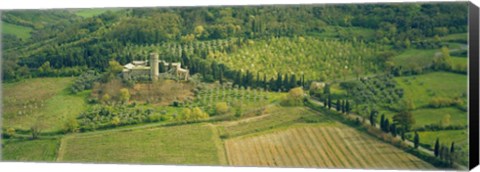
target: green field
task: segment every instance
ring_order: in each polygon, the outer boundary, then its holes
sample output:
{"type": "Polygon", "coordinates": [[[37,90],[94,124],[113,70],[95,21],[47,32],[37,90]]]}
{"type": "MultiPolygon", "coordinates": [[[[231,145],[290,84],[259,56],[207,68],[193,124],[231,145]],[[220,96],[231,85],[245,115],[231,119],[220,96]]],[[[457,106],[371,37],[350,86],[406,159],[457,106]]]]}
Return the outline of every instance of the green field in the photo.
{"type": "Polygon", "coordinates": [[[109,9],[103,8],[105,9],[100,8],[96,8],[94,9],[80,9],[75,11],[74,13],[79,16],[86,18],[95,16],[99,15],[108,11],[114,11],[119,9],[109,9]]]}
{"type": "Polygon", "coordinates": [[[466,100],[467,88],[467,75],[458,74],[445,72],[434,72],[426,74],[413,76],[400,77],[394,78],[400,87],[404,89],[404,97],[413,100],[414,104],[416,108],[427,106],[432,98],[437,97],[450,98],[454,98],[458,97],[466,100]]]}
{"type": "Polygon", "coordinates": [[[204,124],[189,125],[140,130],[121,132],[109,132],[102,134],[71,135],[63,138],[61,147],[57,161],[66,162],[125,163],[136,163],[175,164],[198,165],[210,165],[221,164],[224,159],[222,156],[223,147],[218,146],[218,137],[213,130],[212,126],[204,124]]]}
{"type": "Polygon", "coordinates": [[[46,139],[42,140],[9,140],[5,141],[5,145],[3,145],[2,152],[2,160],[7,161],[39,161],[43,162],[48,161],[55,161],[59,142],[57,139],[46,139]]]}
{"type": "Polygon", "coordinates": [[[416,122],[415,126],[421,126],[429,124],[439,124],[439,121],[443,119],[444,115],[448,115],[449,114],[451,118],[450,121],[450,125],[467,125],[468,120],[467,119],[468,117],[467,112],[459,110],[459,109],[452,107],[446,107],[448,108],[443,108],[433,109],[429,108],[423,109],[419,109],[412,112],[416,122]]]}
{"type": "MultiPolygon", "coordinates": [[[[415,125],[413,126],[414,128],[418,127],[422,127],[426,125],[436,124],[440,124],[440,119],[441,121],[446,114],[450,115],[450,124],[448,125],[458,125],[462,126],[467,125],[467,116],[468,116],[467,112],[457,109],[459,108],[451,107],[447,107],[443,108],[423,108],[412,111],[413,116],[415,120],[415,125]]],[[[390,111],[382,110],[381,109],[380,114],[385,114],[386,118],[393,119],[394,114],[396,113],[394,113],[390,111]]]]}
{"type": "Polygon", "coordinates": [[[33,125],[37,124],[41,125],[44,131],[55,131],[60,130],[68,119],[76,116],[87,108],[85,98],[88,94],[88,92],[83,92],[76,95],[69,94],[69,88],[74,78],[35,78],[13,83],[3,84],[4,100],[4,114],[2,114],[3,123],[6,128],[12,127],[18,129],[28,130],[33,125]]]}
{"type": "Polygon", "coordinates": [[[17,36],[17,37],[22,39],[25,40],[29,38],[30,38],[30,33],[33,29],[28,27],[12,24],[4,22],[1,22],[2,28],[2,34],[11,34],[17,36]]]}
{"type": "Polygon", "coordinates": [[[408,69],[426,66],[427,65],[431,63],[435,54],[435,52],[440,51],[436,49],[423,50],[419,49],[407,49],[400,54],[396,56],[391,59],[395,66],[401,66],[408,69]]]}

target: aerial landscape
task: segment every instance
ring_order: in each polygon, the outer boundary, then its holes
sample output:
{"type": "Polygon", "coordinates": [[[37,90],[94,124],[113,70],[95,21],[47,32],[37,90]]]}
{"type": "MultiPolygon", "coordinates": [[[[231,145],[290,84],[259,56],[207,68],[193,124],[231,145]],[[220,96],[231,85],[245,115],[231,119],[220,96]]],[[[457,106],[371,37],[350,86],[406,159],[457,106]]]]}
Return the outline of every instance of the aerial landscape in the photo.
{"type": "Polygon", "coordinates": [[[1,161],[151,164],[230,166],[333,168],[378,169],[467,169],[469,156],[468,133],[468,95],[467,84],[468,56],[468,4],[464,2],[438,3],[270,5],[250,6],[115,8],[30,10],[10,10],[1,12],[2,68],[1,161]]]}

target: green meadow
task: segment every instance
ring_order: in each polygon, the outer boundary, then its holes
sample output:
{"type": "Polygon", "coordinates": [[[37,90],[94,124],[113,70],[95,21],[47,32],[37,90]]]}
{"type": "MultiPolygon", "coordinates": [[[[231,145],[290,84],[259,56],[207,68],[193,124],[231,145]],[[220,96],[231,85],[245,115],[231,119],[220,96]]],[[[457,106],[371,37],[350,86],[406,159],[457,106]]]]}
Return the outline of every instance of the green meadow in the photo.
{"type": "Polygon", "coordinates": [[[31,161],[44,162],[55,161],[56,158],[59,141],[58,139],[44,139],[40,140],[11,140],[5,141],[2,147],[2,160],[7,161],[31,161]]]}
{"type": "Polygon", "coordinates": [[[33,29],[28,27],[12,24],[4,22],[1,22],[2,29],[2,34],[11,34],[17,36],[17,37],[22,39],[25,40],[29,38],[30,38],[30,33],[33,29]]]}
{"type": "Polygon", "coordinates": [[[173,164],[198,165],[208,165],[221,164],[223,157],[219,152],[223,147],[217,146],[218,138],[213,130],[212,126],[205,124],[190,125],[167,127],[140,130],[117,132],[109,132],[101,134],[82,134],[66,136],[62,140],[61,147],[57,161],[64,162],[75,162],[120,163],[173,164]]]}
{"type": "Polygon", "coordinates": [[[439,49],[430,49],[426,50],[420,49],[414,49],[413,48],[405,50],[396,56],[393,57],[391,61],[397,66],[401,66],[405,68],[413,68],[426,66],[432,62],[435,54],[438,50],[439,49]]]}
{"type": "Polygon", "coordinates": [[[451,73],[447,72],[433,72],[421,75],[400,77],[394,78],[400,87],[404,89],[405,95],[403,96],[413,101],[416,108],[424,107],[428,105],[432,98],[436,97],[449,98],[454,98],[458,97],[466,100],[467,88],[467,75],[451,73]]]}
{"type": "Polygon", "coordinates": [[[74,78],[36,78],[20,81],[21,82],[3,84],[4,100],[4,114],[1,115],[6,128],[11,127],[17,129],[27,130],[34,125],[41,125],[44,131],[56,131],[61,130],[63,126],[68,119],[76,117],[81,112],[88,108],[84,98],[90,93],[88,91],[79,93],[75,95],[71,94],[69,90],[74,78]]]}

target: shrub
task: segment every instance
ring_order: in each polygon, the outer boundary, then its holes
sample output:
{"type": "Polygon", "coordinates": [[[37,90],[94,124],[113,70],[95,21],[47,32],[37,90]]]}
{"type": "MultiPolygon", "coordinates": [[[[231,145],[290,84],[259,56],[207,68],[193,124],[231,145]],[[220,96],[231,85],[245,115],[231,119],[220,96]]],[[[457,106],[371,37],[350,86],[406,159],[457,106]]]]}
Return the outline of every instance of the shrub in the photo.
{"type": "Polygon", "coordinates": [[[297,87],[292,89],[291,89],[288,93],[285,100],[284,100],[282,104],[289,106],[298,106],[303,104],[304,97],[305,97],[303,89],[301,87],[297,87]]]}
{"type": "Polygon", "coordinates": [[[80,92],[84,90],[92,89],[93,85],[94,82],[98,81],[98,80],[100,77],[100,75],[96,72],[92,70],[89,70],[80,75],[78,78],[71,87],[71,92],[74,93],[80,92]]]}
{"type": "Polygon", "coordinates": [[[107,104],[110,100],[111,98],[109,94],[105,94],[103,95],[101,101],[102,99],[102,103],[107,104]]]}
{"type": "Polygon", "coordinates": [[[432,98],[429,103],[429,106],[434,108],[438,108],[450,106],[454,104],[455,102],[452,100],[447,98],[439,97],[434,97],[436,98],[432,98]]]}
{"type": "Polygon", "coordinates": [[[235,117],[240,118],[242,115],[243,117],[243,110],[240,108],[236,108],[235,111],[235,117]]]}
{"type": "Polygon", "coordinates": [[[113,117],[111,123],[111,124],[116,126],[120,125],[121,120],[120,122],[120,118],[116,117],[113,117]]]}
{"type": "Polygon", "coordinates": [[[192,109],[192,118],[195,122],[196,121],[209,118],[209,116],[206,112],[202,111],[199,107],[196,107],[192,109]]]}
{"type": "Polygon", "coordinates": [[[215,114],[219,115],[226,114],[228,112],[229,108],[226,102],[218,102],[217,104],[216,102],[215,109],[215,114]]]}
{"type": "Polygon", "coordinates": [[[5,136],[8,138],[10,138],[14,136],[15,134],[15,129],[10,127],[10,128],[7,129],[5,133],[5,136]]]}
{"type": "Polygon", "coordinates": [[[120,89],[120,99],[122,103],[128,103],[128,102],[130,98],[130,94],[128,89],[124,88],[120,89]]]}
{"type": "Polygon", "coordinates": [[[78,132],[79,130],[79,125],[78,121],[74,118],[70,118],[70,119],[66,121],[64,127],[64,131],[65,133],[70,132],[78,132]]]}
{"type": "Polygon", "coordinates": [[[160,120],[161,120],[161,116],[158,114],[153,114],[149,116],[148,119],[149,122],[156,122],[160,120]]]}

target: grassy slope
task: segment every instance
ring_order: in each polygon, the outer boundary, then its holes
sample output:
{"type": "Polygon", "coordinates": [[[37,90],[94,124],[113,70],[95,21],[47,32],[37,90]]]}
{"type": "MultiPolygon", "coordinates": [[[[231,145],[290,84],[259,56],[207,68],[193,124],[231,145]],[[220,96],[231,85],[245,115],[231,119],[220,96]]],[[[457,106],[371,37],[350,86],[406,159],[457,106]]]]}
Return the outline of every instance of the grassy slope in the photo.
{"type": "Polygon", "coordinates": [[[24,40],[30,38],[30,33],[33,29],[28,27],[12,24],[4,22],[1,22],[2,28],[2,33],[15,35],[16,36],[24,40]]]}
{"type": "Polygon", "coordinates": [[[450,146],[451,142],[454,141],[456,145],[466,149],[468,145],[468,136],[467,131],[463,130],[447,130],[445,131],[432,131],[418,132],[419,135],[421,139],[421,143],[433,145],[432,146],[433,149],[437,136],[440,140],[440,142],[446,145],[450,146]]]}
{"type": "MultiPolygon", "coordinates": [[[[454,107],[439,108],[435,109],[431,108],[425,108],[428,104],[431,98],[436,97],[436,96],[449,98],[460,97],[466,102],[466,98],[461,95],[467,92],[467,77],[466,75],[443,72],[434,72],[422,75],[395,78],[400,87],[404,89],[405,93],[405,97],[409,98],[414,101],[415,106],[420,109],[413,110],[413,114],[416,121],[415,127],[419,127],[424,125],[438,123],[446,114],[450,114],[451,117],[450,124],[455,125],[467,125],[467,112],[462,111],[454,107]]],[[[466,134],[467,130],[455,130],[453,131],[439,131],[419,132],[420,136],[420,143],[432,144],[437,137],[444,141],[443,143],[450,144],[453,140],[464,150],[461,152],[466,152],[468,143],[466,141],[468,137],[466,134]]],[[[460,158],[462,163],[465,164],[467,157],[462,155],[460,158]]],[[[395,114],[391,113],[386,113],[387,116],[391,117],[395,114]]]]}
{"type": "Polygon", "coordinates": [[[2,149],[2,160],[9,161],[54,161],[56,157],[57,149],[59,141],[55,139],[50,139],[46,140],[37,140],[29,141],[31,140],[14,141],[12,140],[6,141],[4,146],[2,149]]]}
{"type": "Polygon", "coordinates": [[[392,60],[395,65],[404,67],[409,68],[417,67],[417,66],[421,67],[426,65],[432,62],[435,52],[440,51],[436,49],[423,50],[417,49],[407,49],[400,54],[394,57],[393,58],[392,60]]]}
{"type": "Polygon", "coordinates": [[[457,74],[445,72],[434,72],[415,76],[400,77],[394,78],[400,87],[404,89],[405,94],[404,97],[409,98],[414,101],[415,106],[418,107],[426,106],[430,101],[433,97],[443,97],[448,98],[461,97],[461,95],[467,92],[467,75],[457,74]]]}
{"type": "MultiPolygon", "coordinates": [[[[457,108],[453,107],[447,107],[443,108],[425,108],[419,109],[412,111],[416,124],[412,127],[421,127],[425,125],[435,124],[439,124],[439,121],[442,120],[445,115],[449,114],[450,116],[450,125],[467,125],[468,120],[467,119],[467,112],[462,111],[457,108]]],[[[381,114],[385,114],[385,116],[391,120],[395,114],[395,113],[388,111],[381,111],[381,114]]]]}
{"type": "Polygon", "coordinates": [[[413,114],[415,118],[416,122],[416,126],[422,126],[426,124],[438,124],[440,120],[442,120],[445,115],[449,114],[451,118],[450,120],[450,124],[453,125],[467,125],[467,112],[465,112],[453,107],[446,107],[448,108],[430,109],[420,109],[413,111],[413,114]]]}
{"type": "Polygon", "coordinates": [[[118,132],[113,132],[104,134],[82,135],[73,135],[65,137],[62,141],[62,147],[58,160],[66,162],[107,162],[132,163],[178,164],[218,165],[221,161],[217,152],[218,147],[214,139],[211,127],[204,124],[194,124],[192,125],[176,126],[134,131],[118,132]]]}
{"type": "Polygon", "coordinates": [[[39,121],[45,125],[45,131],[49,131],[61,129],[65,120],[69,118],[74,117],[84,110],[87,106],[84,98],[89,92],[84,92],[77,95],[71,95],[68,90],[69,87],[73,80],[73,78],[36,78],[13,83],[3,84],[4,100],[4,105],[3,123],[4,127],[11,127],[23,129],[28,129],[37,121],[39,121]],[[18,111],[32,111],[27,115],[20,115],[18,111]],[[29,102],[27,101],[33,102],[25,106],[25,102],[29,102]]]}
{"type": "Polygon", "coordinates": [[[453,66],[463,66],[461,67],[465,66],[465,68],[467,67],[468,63],[468,59],[465,57],[451,57],[451,61],[453,66]]]}

